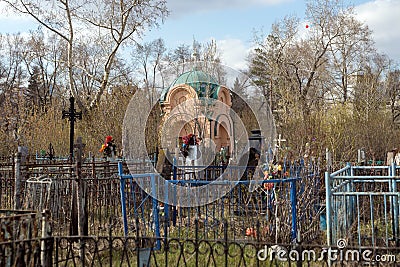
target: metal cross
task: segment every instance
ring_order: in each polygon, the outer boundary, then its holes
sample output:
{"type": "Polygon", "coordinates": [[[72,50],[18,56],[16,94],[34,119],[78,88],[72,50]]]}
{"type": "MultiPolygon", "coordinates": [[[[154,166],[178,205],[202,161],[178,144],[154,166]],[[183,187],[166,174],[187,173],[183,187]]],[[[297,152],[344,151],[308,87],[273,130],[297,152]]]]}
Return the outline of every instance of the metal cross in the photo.
{"type": "Polygon", "coordinates": [[[286,139],[282,139],[282,137],[280,133],[278,136],[278,139],[275,139],[273,140],[279,143],[275,146],[278,148],[281,148],[281,142],[286,142],[286,139]]]}
{"type": "Polygon", "coordinates": [[[71,162],[73,158],[74,140],[74,124],[76,120],[77,119],[81,120],[82,118],[82,112],[76,112],[75,108],[74,107],[74,101],[75,101],[73,96],[72,95],[69,99],[70,103],[70,106],[68,111],[63,110],[62,113],[62,119],[68,118],[68,119],[70,122],[70,144],[69,159],[71,162]]]}

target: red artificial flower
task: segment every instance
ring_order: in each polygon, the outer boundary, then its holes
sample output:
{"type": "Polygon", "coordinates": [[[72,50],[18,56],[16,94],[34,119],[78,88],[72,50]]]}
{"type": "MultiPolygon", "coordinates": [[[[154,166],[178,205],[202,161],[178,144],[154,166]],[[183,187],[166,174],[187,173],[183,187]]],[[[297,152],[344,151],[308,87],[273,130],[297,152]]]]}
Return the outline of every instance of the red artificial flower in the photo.
{"type": "Polygon", "coordinates": [[[273,188],[274,184],[272,183],[264,183],[264,188],[265,190],[269,190],[273,188]]]}
{"type": "Polygon", "coordinates": [[[251,236],[255,238],[257,235],[257,231],[251,227],[249,228],[247,228],[246,231],[246,236],[251,236]]]}
{"type": "Polygon", "coordinates": [[[99,152],[103,152],[107,146],[104,144],[102,144],[102,146],[100,150],[99,151],[99,152]]]}
{"type": "Polygon", "coordinates": [[[106,144],[112,141],[113,137],[112,139],[112,136],[106,136],[105,142],[106,144]]]}

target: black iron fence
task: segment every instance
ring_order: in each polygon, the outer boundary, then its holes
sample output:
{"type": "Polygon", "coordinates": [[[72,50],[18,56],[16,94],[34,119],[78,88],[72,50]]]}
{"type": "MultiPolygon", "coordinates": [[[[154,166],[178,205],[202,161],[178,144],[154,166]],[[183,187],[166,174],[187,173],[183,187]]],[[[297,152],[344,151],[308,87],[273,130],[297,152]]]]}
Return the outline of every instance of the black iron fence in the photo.
{"type": "MultiPolygon", "coordinates": [[[[10,161],[0,165],[0,208],[5,209],[14,209],[16,197],[23,209],[36,210],[23,213],[19,211],[1,213],[0,250],[0,266],[180,266],[288,266],[290,262],[312,266],[328,266],[328,262],[358,266],[360,262],[394,266],[400,265],[399,248],[393,247],[379,248],[350,248],[342,244],[332,244],[341,246],[329,248],[317,245],[308,245],[307,241],[324,245],[325,232],[321,231],[318,218],[321,208],[320,198],[321,183],[314,166],[302,168],[302,179],[298,185],[297,224],[301,234],[301,239],[291,243],[289,238],[265,238],[278,231],[279,236],[290,236],[286,204],[288,188],[276,185],[273,201],[269,202],[276,212],[272,214],[264,213],[262,204],[264,199],[244,189],[240,191],[243,202],[232,202],[228,196],[204,210],[177,208],[174,213],[171,206],[171,220],[160,224],[162,235],[157,238],[146,230],[153,231],[155,223],[151,220],[152,202],[146,194],[139,199],[146,218],[133,214],[129,226],[131,230],[127,237],[123,237],[123,227],[120,195],[120,180],[117,174],[117,162],[84,162],[81,171],[81,184],[84,191],[86,235],[73,234],[71,228],[77,226],[76,202],[77,178],[73,165],[63,162],[21,163],[17,172],[16,162],[10,161]],[[221,212],[222,207],[230,208],[231,213],[221,212]],[[266,219],[271,218],[279,219],[278,224],[266,219]],[[15,182],[20,174],[18,191],[15,182]],[[51,211],[42,215],[44,209],[51,211]],[[268,230],[275,225],[275,231],[268,230]],[[261,216],[255,216],[258,210],[261,216]]],[[[146,162],[139,162],[136,166],[141,173],[148,166],[146,162]]],[[[260,192],[261,196],[265,196],[265,192],[260,192]]],[[[159,202],[156,207],[161,207],[159,202]]],[[[164,213],[170,209],[164,209],[164,213]]]]}
{"type": "MultiPolygon", "coordinates": [[[[85,221],[83,226],[85,235],[105,236],[110,225],[119,231],[117,235],[123,235],[123,217],[121,208],[120,187],[120,178],[117,174],[117,162],[99,161],[94,160],[83,162],[81,169],[81,177],[80,182],[83,192],[84,200],[80,199],[77,195],[78,186],[74,166],[64,161],[50,161],[22,162],[19,167],[21,172],[15,172],[17,163],[11,160],[3,164],[0,170],[0,208],[5,209],[14,209],[16,200],[20,203],[20,209],[42,211],[46,209],[51,213],[53,234],[61,236],[72,235],[78,235],[77,201],[83,201],[85,221]],[[19,190],[16,190],[16,181],[19,173],[19,190]]],[[[289,242],[290,238],[284,238],[290,235],[290,201],[288,188],[277,185],[273,195],[271,189],[267,195],[261,187],[253,193],[249,193],[246,186],[240,186],[218,202],[213,203],[200,209],[171,208],[168,224],[174,227],[168,229],[168,233],[174,232],[176,238],[192,238],[191,230],[194,216],[200,214],[202,221],[208,227],[203,227],[203,231],[216,238],[220,235],[222,220],[225,215],[231,221],[232,231],[236,231],[238,236],[245,236],[247,229],[251,231],[257,219],[265,218],[261,224],[263,236],[278,235],[282,238],[273,238],[274,242],[289,242]],[[237,190],[242,198],[232,197],[237,190]],[[281,219],[278,223],[272,220],[277,217],[281,219]]],[[[303,201],[298,202],[299,219],[297,223],[301,228],[302,239],[313,240],[320,240],[319,217],[314,215],[321,211],[318,205],[309,201],[319,201],[318,193],[320,189],[319,178],[308,175],[308,171],[313,174],[317,172],[305,166],[303,178],[298,185],[298,197],[303,201]]],[[[152,231],[154,226],[154,217],[151,213],[154,209],[151,199],[145,192],[138,191],[138,206],[142,211],[141,221],[152,231]]],[[[128,170],[139,172],[146,172],[151,162],[137,162],[128,170]]],[[[160,214],[160,222],[165,218],[160,214]]],[[[161,224],[161,231],[164,230],[161,224]]]]}
{"type": "MultiPolygon", "coordinates": [[[[51,214],[53,233],[61,236],[75,234],[77,225],[77,203],[76,192],[78,187],[75,166],[65,161],[31,161],[19,162],[14,158],[7,159],[0,161],[0,208],[10,210],[17,209],[38,211],[49,210],[51,214]]],[[[81,167],[81,183],[84,188],[85,223],[86,235],[106,235],[110,222],[118,228],[122,218],[120,206],[118,167],[116,162],[93,160],[84,161],[81,167]]],[[[139,170],[144,169],[147,163],[139,162],[136,167],[139,170]]]]}
{"type": "MultiPolygon", "coordinates": [[[[400,262],[400,248],[356,248],[346,247],[341,244],[331,247],[303,244],[274,244],[262,242],[256,238],[249,240],[230,240],[228,234],[230,226],[225,222],[222,236],[211,240],[200,238],[199,224],[195,223],[193,231],[193,238],[182,239],[165,237],[161,238],[154,238],[138,236],[123,237],[115,235],[111,227],[107,236],[56,236],[42,237],[20,240],[10,240],[0,243],[0,266],[138,266],[142,267],[147,266],[331,266],[358,266],[365,264],[375,266],[398,266],[400,262]]],[[[140,229],[137,229],[136,234],[140,234],[140,229]]]]}

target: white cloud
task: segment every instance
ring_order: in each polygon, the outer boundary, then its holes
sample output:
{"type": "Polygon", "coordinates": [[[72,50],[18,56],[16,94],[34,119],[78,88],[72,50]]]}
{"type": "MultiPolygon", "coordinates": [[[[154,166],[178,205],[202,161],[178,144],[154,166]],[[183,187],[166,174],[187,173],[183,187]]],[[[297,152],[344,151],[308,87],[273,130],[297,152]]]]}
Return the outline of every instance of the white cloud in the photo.
{"type": "Polygon", "coordinates": [[[246,58],[249,53],[250,49],[244,44],[242,40],[236,39],[225,39],[223,40],[217,40],[217,47],[220,52],[221,50],[222,63],[232,68],[237,70],[241,70],[245,69],[247,65],[246,58]]]}
{"type": "Polygon", "coordinates": [[[366,24],[373,32],[373,37],[376,43],[378,50],[388,55],[389,57],[397,62],[400,62],[400,51],[399,47],[400,39],[400,21],[399,17],[400,13],[400,0],[375,0],[358,6],[355,8],[358,19],[366,24]]]}
{"type": "Polygon", "coordinates": [[[15,21],[23,19],[28,19],[27,16],[16,14],[18,13],[13,12],[9,5],[1,1],[0,2],[0,11],[1,9],[0,16],[0,20],[7,20],[8,22],[13,21],[15,21]]]}
{"type": "Polygon", "coordinates": [[[35,29],[38,27],[37,26],[32,18],[26,15],[23,15],[13,12],[12,11],[7,4],[1,1],[0,2],[0,33],[4,34],[5,33],[15,33],[19,32],[22,33],[27,32],[31,29],[35,29]]]}
{"type": "Polygon", "coordinates": [[[8,18],[9,18],[8,10],[6,9],[8,9],[8,5],[5,3],[1,1],[0,4],[0,10],[2,10],[2,12],[0,12],[0,20],[2,20],[8,18]]]}
{"type": "Polygon", "coordinates": [[[186,1],[178,0],[167,0],[167,6],[171,13],[171,17],[179,17],[192,14],[201,13],[219,10],[223,9],[236,8],[247,8],[257,6],[278,5],[276,4],[286,3],[294,0],[245,0],[247,1],[239,0],[205,0],[201,1],[197,0],[184,0],[186,1]]]}

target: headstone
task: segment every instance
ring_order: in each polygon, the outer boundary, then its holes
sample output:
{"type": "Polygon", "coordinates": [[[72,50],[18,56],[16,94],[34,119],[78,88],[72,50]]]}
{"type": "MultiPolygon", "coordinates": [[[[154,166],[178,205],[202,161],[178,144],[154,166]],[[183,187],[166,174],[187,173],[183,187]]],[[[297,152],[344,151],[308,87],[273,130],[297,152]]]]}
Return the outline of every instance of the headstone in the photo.
{"type": "Polygon", "coordinates": [[[139,267],[146,267],[150,266],[150,262],[151,248],[139,248],[139,267]]]}
{"type": "Polygon", "coordinates": [[[394,158],[394,159],[396,166],[400,166],[400,152],[397,152],[394,158]]]}
{"type": "MultiPolygon", "coordinates": [[[[361,164],[365,164],[365,151],[362,149],[358,149],[358,163],[361,164]]],[[[392,157],[393,159],[393,156],[392,157]]]]}
{"type": "Polygon", "coordinates": [[[21,153],[21,163],[24,163],[26,160],[28,156],[29,152],[28,147],[24,146],[18,146],[18,152],[21,153]]]}
{"type": "Polygon", "coordinates": [[[249,147],[255,148],[256,150],[260,152],[263,142],[264,137],[261,134],[261,130],[257,129],[253,129],[255,130],[251,130],[251,134],[249,138],[249,147]]]}
{"type": "Polygon", "coordinates": [[[52,160],[54,159],[55,155],[54,147],[53,147],[52,143],[49,143],[49,146],[48,157],[51,161],[52,160]]]}
{"type": "Polygon", "coordinates": [[[394,160],[394,153],[393,151],[389,151],[387,154],[386,165],[390,166],[392,164],[394,160]]]}
{"type": "Polygon", "coordinates": [[[320,214],[320,230],[325,231],[327,230],[326,213],[325,212],[324,212],[320,214]]]}

